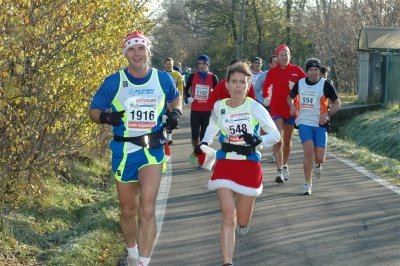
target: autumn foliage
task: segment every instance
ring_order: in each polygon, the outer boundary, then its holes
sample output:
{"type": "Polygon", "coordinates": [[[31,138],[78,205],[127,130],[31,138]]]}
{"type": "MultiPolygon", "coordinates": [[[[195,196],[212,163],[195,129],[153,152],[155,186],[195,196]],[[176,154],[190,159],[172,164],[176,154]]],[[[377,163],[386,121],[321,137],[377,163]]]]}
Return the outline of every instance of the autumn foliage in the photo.
{"type": "Polygon", "coordinates": [[[108,132],[109,128],[102,128],[90,122],[87,115],[91,97],[106,76],[125,66],[125,60],[120,51],[126,32],[137,30],[149,31],[154,25],[145,18],[146,1],[125,1],[97,0],[77,1],[20,0],[14,1],[0,0],[0,64],[0,201],[7,202],[17,200],[20,193],[41,193],[40,180],[46,177],[60,175],[68,179],[68,162],[72,159],[80,157],[92,157],[94,152],[107,155],[107,148],[101,136],[108,132]]]}

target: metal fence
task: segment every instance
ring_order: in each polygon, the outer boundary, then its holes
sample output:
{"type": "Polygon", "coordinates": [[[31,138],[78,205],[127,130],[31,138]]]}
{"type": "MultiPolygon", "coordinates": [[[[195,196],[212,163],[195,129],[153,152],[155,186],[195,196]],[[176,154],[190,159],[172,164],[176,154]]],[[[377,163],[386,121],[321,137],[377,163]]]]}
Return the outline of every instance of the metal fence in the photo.
{"type": "Polygon", "coordinates": [[[381,79],[383,86],[383,99],[382,99],[385,104],[394,103],[400,104],[400,53],[392,53],[388,51],[387,53],[382,55],[382,68],[381,79]]]}

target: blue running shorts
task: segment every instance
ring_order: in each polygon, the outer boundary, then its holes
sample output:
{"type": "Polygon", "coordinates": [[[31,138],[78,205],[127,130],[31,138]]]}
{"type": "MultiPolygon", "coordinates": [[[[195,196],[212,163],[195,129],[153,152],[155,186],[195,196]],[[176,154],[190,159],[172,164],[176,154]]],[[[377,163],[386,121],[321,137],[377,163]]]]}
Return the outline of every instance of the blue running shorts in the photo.
{"type": "Polygon", "coordinates": [[[296,119],[295,117],[291,117],[286,119],[284,119],[280,116],[276,116],[272,117],[273,120],[282,119],[283,119],[284,123],[286,123],[290,125],[294,125],[295,123],[295,119],[296,119]]]}
{"type": "Polygon", "coordinates": [[[298,130],[301,141],[303,143],[309,140],[312,140],[314,144],[314,147],[320,147],[325,149],[327,145],[327,131],[325,127],[318,127],[301,124],[299,125],[298,126],[298,130]]]}
{"type": "Polygon", "coordinates": [[[121,182],[138,182],[138,171],[143,167],[149,165],[154,165],[162,163],[165,155],[164,150],[164,145],[156,149],[143,148],[137,151],[130,153],[112,153],[112,170],[116,179],[121,182]]]}

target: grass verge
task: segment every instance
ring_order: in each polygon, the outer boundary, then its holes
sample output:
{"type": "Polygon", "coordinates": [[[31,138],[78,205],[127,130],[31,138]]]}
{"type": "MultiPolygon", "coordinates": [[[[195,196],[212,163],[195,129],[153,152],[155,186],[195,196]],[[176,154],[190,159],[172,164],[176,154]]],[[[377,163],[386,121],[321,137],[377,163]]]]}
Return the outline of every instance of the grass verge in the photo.
{"type": "Polygon", "coordinates": [[[349,120],[345,125],[338,133],[329,136],[328,145],[328,151],[333,153],[339,156],[350,160],[364,167],[374,174],[386,179],[396,186],[400,186],[400,154],[398,151],[400,148],[400,110],[399,105],[391,105],[383,109],[362,114],[349,120]]]}
{"type": "Polygon", "coordinates": [[[109,162],[96,161],[92,164],[75,163],[71,168],[68,176],[59,174],[57,178],[43,178],[43,191],[26,197],[17,204],[2,206],[0,216],[0,235],[1,239],[0,246],[0,265],[116,265],[125,254],[124,246],[119,227],[119,204],[117,200],[113,176],[104,175],[104,173],[112,173],[108,167],[109,162]]]}

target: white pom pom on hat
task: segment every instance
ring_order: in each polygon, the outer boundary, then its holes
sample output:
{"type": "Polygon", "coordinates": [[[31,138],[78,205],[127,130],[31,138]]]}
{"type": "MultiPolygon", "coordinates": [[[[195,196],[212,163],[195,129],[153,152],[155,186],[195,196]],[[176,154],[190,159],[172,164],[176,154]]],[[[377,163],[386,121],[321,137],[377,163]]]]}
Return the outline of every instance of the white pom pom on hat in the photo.
{"type": "Polygon", "coordinates": [[[209,171],[211,171],[216,159],[216,151],[208,146],[206,145],[201,145],[200,148],[202,150],[202,154],[200,155],[195,154],[195,156],[198,160],[200,166],[205,169],[209,171]]]}

